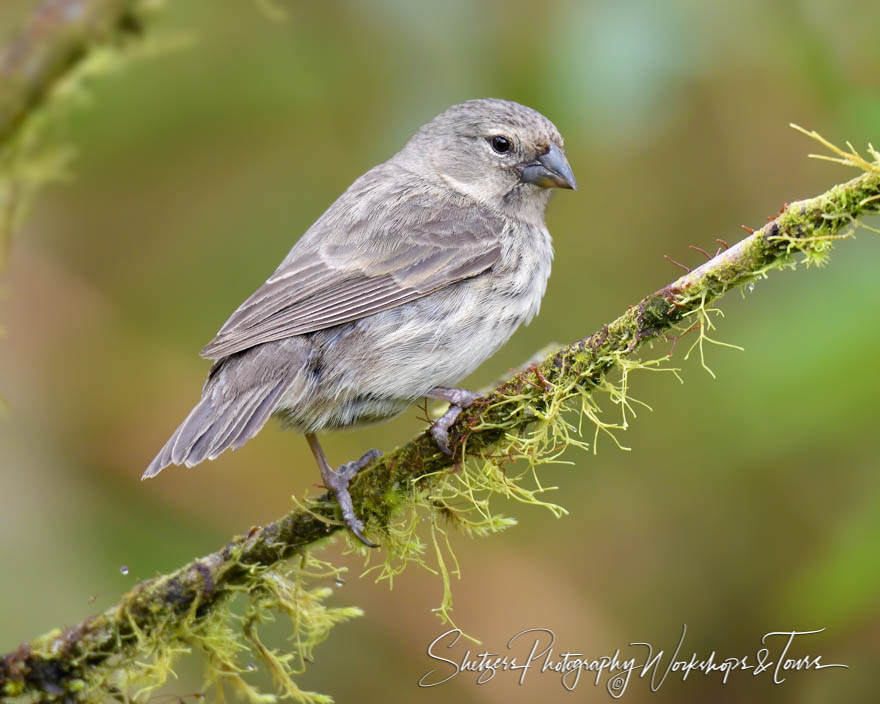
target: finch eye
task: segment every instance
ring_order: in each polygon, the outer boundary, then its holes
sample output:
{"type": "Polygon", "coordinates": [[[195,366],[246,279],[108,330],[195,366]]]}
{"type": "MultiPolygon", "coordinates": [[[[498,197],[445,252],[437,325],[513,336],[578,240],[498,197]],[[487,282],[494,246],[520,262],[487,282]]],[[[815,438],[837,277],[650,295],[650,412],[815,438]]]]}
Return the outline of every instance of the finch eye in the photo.
{"type": "Polygon", "coordinates": [[[509,140],[505,137],[497,134],[489,139],[490,144],[494,151],[501,154],[506,153],[510,150],[511,145],[509,140]]]}

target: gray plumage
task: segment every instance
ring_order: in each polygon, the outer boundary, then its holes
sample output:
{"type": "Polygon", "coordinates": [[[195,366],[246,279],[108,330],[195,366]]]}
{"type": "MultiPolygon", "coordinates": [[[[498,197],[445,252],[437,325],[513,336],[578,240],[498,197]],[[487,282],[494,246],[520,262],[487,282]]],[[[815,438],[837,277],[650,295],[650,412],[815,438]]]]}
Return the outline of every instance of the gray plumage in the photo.
{"type": "Polygon", "coordinates": [[[551,186],[574,187],[574,179],[562,153],[563,140],[551,122],[534,110],[506,100],[473,100],[453,106],[419,129],[399,153],[361,176],[304,234],[270,278],[237,309],[201,354],[215,361],[199,402],[148,467],[143,478],[154,476],[168,464],[195,464],[241,446],[274,414],[290,427],[309,433],[382,420],[396,415],[436,387],[452,387],[498,349],[521,324],[537,314],[554,255],[543,217],[551,186]]]}

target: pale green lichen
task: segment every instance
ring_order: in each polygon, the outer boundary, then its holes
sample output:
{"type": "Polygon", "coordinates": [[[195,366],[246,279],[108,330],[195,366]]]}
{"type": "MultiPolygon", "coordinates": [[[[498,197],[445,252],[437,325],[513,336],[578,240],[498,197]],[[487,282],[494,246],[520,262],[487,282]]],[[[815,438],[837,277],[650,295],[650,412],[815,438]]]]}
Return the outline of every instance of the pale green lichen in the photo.
{"type": "MultiPolygon", "coordinates": [[[[448,526],[474,536],[488,535],[516,525],[516,519],[495,511],[494,504],[500,499],[542,507],[558,517],[568,514],[565,508],[544,498],[544,494],[557,488],[542,483],[537,469],[542,465],[559,462],[563,452],[573,447],[596,452],[600,435],[608,435],[617,447],[625,450],[618,437],[636,414],[635,406],[650,407],[630,396],[630,376],[633,371],[664,371],[679,377],[677,368],[666,366],[670,356],[638,361],[627,356],[636,345],[619,346],[602,354],[573,356],[579,374],[566,377],[563,383],[552,383],[541,376],[539,364],[535,380],[519,388],[518,392],[497,394],[469,431],[473,435],[492,430],[499,431],[488,452],[481,448],[471,455],[466,435],[461,447],[468,461],[415,478],[411,492],[385,524],[373,527],[383,533],[384,561],[367,569],[364,574],[378,572],[378,579],[393,582],[393,577],[412,562],[440,575],[443,588],[440,606],[435,610],[443,620],[452,623],[451,576],[458,574],[458,564],[448,542],[448,526]],[[422,519],[427,517],[434,551],[429,552],[417,532],[422,519]],[[619,419],[609,420],[602,408],[601,397],[619,408],[619,419]],[[584,440],[583,422],[593,425],[592,444],[584,440]],[[433,553],[434,563],[426,562],[433,553]]],[[[738,262],[705,276],[704,286],[673,294],[670,306],[684,310],[665,335],[671,340],[695,332],[696,338],[684,356],[685,360],[697,349],[702,367],[714,378],[706,359],[707,344],[740,350],[744,349],[711,336],[715,326],[714,318],[724,314],[708,304],[732,287],[746,287],[774,270],[798,265],[793,255],[800,252],[807,267],[824,263],[835,240],[851,237],[858,226],[865,227],[852,213],[868,209],[880,196],[860,197],[848,183],[803,206],[793,204],[781,214],[777,226],[752,243],[755,252],[748,260],[753,269],[738,262]],[[812,210],[819,207],[821,221],[817,227],[812,210]]],[[[850,147],[850,153],[834,149],[841,162],[880,175],[880,156],[870,147],[875,162],[866,161],[850,147]]],[[[620,341],[639,340],[637,315],[624,316],[620,341]]],[[[371,557],[371,553],[352,541],[352,549],[371,557]]]]}
{"type": "MultiPolygon", "coordinates": [[[[801,252],[807,265],[822,263],[835,239],[851,235],[862,214],[877,211],[880,200],[880,157],[871,148],[874,163],[863,160],[852,151],[835,151],[838,159],[865,170],[866,176],[835,188],[820,198],[792,204],[772,223],[707,264],[647,298],[593,336],[564,348],[506,382],[483,402],[461,415],[458,462],[452,465],[424,437],[377,461],[353,483],[356,510],[366,520],[368,533],[381,541],[383,552],[372,551],[346,534],[350,550],[366,557],[365,574],[393,585],[394,577],[413,563],[439,576],[443,593],[436,611],[445,622],[452,622],[452,578],[461,575],[449,537],[452,529],[474,536],[492,535],[517,523],[497,506],[535,505],[560,518],[567,510],[545,496],[556,488],[542,484],[540,467],[564,461],[561,454],[570,447],[596,452],[600,438],[607,437],[624,450],[619,437],[643,404],[631,396],[631,376],[634,371],[663,371],[678,375],[666,355],[647,361],[629,357],[640,345],[664,338],[671,340],[690,334],[698,335],[687,354],[698,349],[704,368],[706,344],[730,345],[709,337],[714,328],[712,301],[730,289],[746,285],[776,269],[797,264],[793,256],[801,252]]],[[[174,676],[173,663],[185,653],[199,652],[206,664],[205,688],[197,696],[211,695],[221,701],[228,689],[257,704],[280,697],[303,703],[330,702],[329,696],[302,690],[295,681],[333,626],[362,614],[358,608],[327,606],[331,590],[322,582],[340,578],[341,571],[312,554],[339,522],[324,500],[304,500],[300,510],[210,556],[212,569],[198,561],[172,575],[144,584],[103,617],[107,626],[92,632],[83,625],[74,658],[64,663],[71,676],[57,676],[50,689],[27,690],[23,681],[8,677],[2,693],[41,701],[71,697],[78,701],[97,702],[107,697],[143,702],[174,676]],[[259,626],[280,616],[290,621],[290,640],[283,650],[264,645],[259,626]],[[277,694],[261,693],[248,678],[251,661],[271,673],[277,694]],[[276,538],[283,528],[290,544],[276,538]]],[[[48,664],[79,635],[75,630],[51,634],[30,645],[37,659],[48,664]]]]}
{"type": "Polygon", "coordinates": [[[105,680],[90,683],[96,695],[117,689],[135,701],[144,701],[174,675],[173,664],[180,656],[196,651],[205,662],[205,685],[202,693],[222,702],[228,689],[254,704],[276,701],[278,696],[304,704],[327,704],[332,698],[319,693],[302,690],[294,680],[313,658],[315,647],[325,640],[334,626],[364,614],[358,607],[329,607],[326,602],[333,592],[328,586],[308,587],[307,580],[340,580],[345,571],[317,558],[307,551],[288,564],[270,568],[250,565],[247,584],[229,590],[228,594],[203,615],[198,598],[194,600],[183,617],[171,614],[148,634],[141,631],[129,613],[129,623],[136,636],[133,652],[136,656],[124,668],[115,663],[105,680]],[[283,652],[265,645],[260,635],[260,626],[281,616],[290,620],[290,636],[283,652]],[[276,686],[277,695],[260,692],[246,677],[261,668],[270,673],[276,686]],[[247,603],[239,609],[237,594],[247,603]]]}
{"type": "MultiPolygon", "coordinates": [[[[737,347],[713,338],[713,317],[721,314],[709,304],[726,291],[766,277],[770,270],[797,265],[793,255],[800,252],[806,265],[822,264],[834,240],[850,236],[859,222],[853,213],[871,209],[876,197],[854,194],[844,186],[832,190],[821,199],[792,205],[779,218],[777,225],[749,243],[743,261],[719,261],[718,268],[703,273],[700,287],[673,286],[649,298],[579,348],[568,351],[560,366],[559,355],[546,359],[517,381],[506,385],[483,406],[461,439],[462,455],[468,459],[411,477],[362,505],[371,535],[379,536],[384,550],[378,555],[347,535],[349,549],[366,559],[364,574],[393,585],[394,577],[413,563],[439,576],[442,593],[436,612],[446,622],[452,623],[452,580],[461,574],[449,537],[453,529],[472,536],[488,536],[517,524],[497,507],[521,504],[541,507],[559,518],[568,512],[546,496],[557,487],[543,485],[540,466],[564,461],[561,453],[572,447],[595,452],[601,437],[606,436],[624,450],[618,434],[626,430],[639,407],[648,407],[631,396],[631,374],[636,371],[663,371],[679,376],[666,355],[645,361],[628,357],[639,344],[658,337],[660,329],[668,340],[695,333],[696,337],[685,357],[698,349],[702,366],[712,375],[706,360],[706,344],[737,347]]],[[[249,591],[260,595],[251,601],[239,629],[230,628],[231,612],[215,611],[202,623],[190,622],[187,632],[162,640],[199,647],[209,664],[209,679],[222,689],[223,682],[256,703],[265,700],[245,679],[240,663],[241,651],[256,654],[273,675],[280,695],[301,702],[326,701],[321,695],[300,690],[292,678],[304,668],[314,645],[324,639],[332,625],[357,614],[357,610],[331,610],[322,604],[328,589],[307,590],[301,584],[306,572],[291,580],[271,570],[254,572],[249,591]],[[290,617],[293,635],[290,650],[282,653],[264,647],[255,628],[278,612],[290,617]]],[[[179,650],[164,644],[154,659],[166,673],[179,650]]],[[[319,575],[331,574],[334,568],[322,562],[319,575]]],[[[329,520],[316,512],[317,504],[303,504],[323,521],[329,520]]],[[[316,569],[315,557],[307,557],[304,565],[316,569]]],[[[155,682],[163,678],[152,672],[155,682]]]]}

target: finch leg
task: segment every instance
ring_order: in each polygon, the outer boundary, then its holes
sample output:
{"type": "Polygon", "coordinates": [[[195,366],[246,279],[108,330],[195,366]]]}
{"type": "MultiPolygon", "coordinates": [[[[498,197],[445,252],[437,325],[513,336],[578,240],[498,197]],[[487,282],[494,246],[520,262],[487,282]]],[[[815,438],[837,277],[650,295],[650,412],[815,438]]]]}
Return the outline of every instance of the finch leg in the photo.
{"type": "Polygon", "coordinates": [[[368,547],[374,548],[379,547],[364,536],[364,523],[355,515],[352,499],[348,489],[351,479],[366,466],[382,454],[379,450],[373,449],[367,452],[357,460],[343,464],[336,470],[331,468],[317,439],[313,433],[306,433],[305,436],[320,469],[323,483],[333,494],[341,510],[343,519],[346,525],[355,536],[368,547]]]}
{"type": "Polygon", "coordinates": [[[462,410],[470,406],[484,395],[463,389],[440,387],[435,387],[426,394],[427,398],[446,401],[450,404],[449,408],[443,416],[433,423],[429,431],[435,443],[442,452],[449,456],[453,455],[449,445],[448,430],[455,421],[462,410]]]}

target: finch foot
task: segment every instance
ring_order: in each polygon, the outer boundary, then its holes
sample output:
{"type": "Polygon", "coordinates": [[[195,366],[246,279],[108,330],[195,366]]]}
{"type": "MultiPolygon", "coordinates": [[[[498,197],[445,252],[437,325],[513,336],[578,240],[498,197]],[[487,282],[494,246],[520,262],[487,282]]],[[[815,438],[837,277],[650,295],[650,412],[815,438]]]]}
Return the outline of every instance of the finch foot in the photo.
{"type": "Polygon", "coordinates": [[[369,451],[357,460],[343,464],[338,469],[334,470],[327,466],[321,469],[323,483],[333,494],[341,508],[343,520],[351,532],[365,545],[372,548],[379,547],[364,536],[364,523],[355,515],[352,499],[348,489],[351,479],[367,465],[382,454],[379,450],[374,449],[369,451]]]}
{"type": "Polygon", "coordinates": [[[351,496],[348,488],[351,480],[365,467],[382,454],[379,450],[373,449],[367,452],[357,460],[343,464],[336,471],[330,467],[314,435],[308,433],[306,437],[319,465],[324,486],[332,492],[341,510],[343,520],[348,528],[364,545],[373,548],[380,547],[363,536],[364,524],[355,513],[351,496]]]}
{"type": "Polygon", "coordinates": [[[450,403],[449,409],[436,421],[432,425],[429,432],[438,448],[445,454],[451,457],[453,453],[449,446],[449,438],[448,431],[463,409],[468,407],[484,395],[482,394],[462,389],[454,389],[443,387],[435,387],[425,396],[429,398],[443,400],[450,403]]]}

